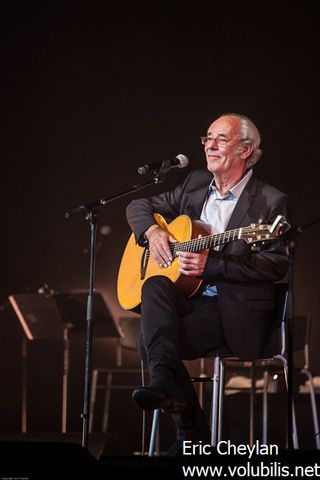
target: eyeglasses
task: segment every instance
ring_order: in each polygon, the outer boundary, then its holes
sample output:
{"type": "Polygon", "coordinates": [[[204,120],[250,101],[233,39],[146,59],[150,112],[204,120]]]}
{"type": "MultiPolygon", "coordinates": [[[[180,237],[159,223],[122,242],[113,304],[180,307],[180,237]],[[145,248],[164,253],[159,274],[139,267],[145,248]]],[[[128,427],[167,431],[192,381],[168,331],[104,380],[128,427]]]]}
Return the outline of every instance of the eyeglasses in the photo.
{"type": "Polygon", "coordinates": [[[242,142],[240,141],[242,140],[230,140],[225,137],[221,135],[218,135],[215,137],[202,136],[200,137],[201,141],[201,144],[205,146],[208,142],[214,141],[217,145],[217,146],[221,148],[225,147],[228,143],[238,141],[242,142]]]}

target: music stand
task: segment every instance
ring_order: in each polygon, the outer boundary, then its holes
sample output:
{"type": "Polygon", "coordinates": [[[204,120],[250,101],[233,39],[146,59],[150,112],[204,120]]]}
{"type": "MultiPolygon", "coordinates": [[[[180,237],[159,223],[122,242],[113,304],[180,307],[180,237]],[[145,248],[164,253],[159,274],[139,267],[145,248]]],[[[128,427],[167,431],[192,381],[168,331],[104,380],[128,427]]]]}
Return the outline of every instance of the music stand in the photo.
{"type": "MultiPolygon", "coordinates": [[[[63,321],[72,324],[72,333],[78,333],[86,331],[87,290],[70,290],[66,292],[55,293],[53,297],[61,314],[63,321]]],[[[116,326],[111,313],[102,295],[98,292],[94,292],[93,297],[93,302],[95,319],[94,332],[94,337],[121,337],[116,326]]]]}
{"type": "MultiPolygon", "coordinates": [[[[85,291],[71,291],[67,292],[54,294],[54,298],[61,313],[63,320],[72,326],[72,335],[79,335],[86,331],[86,326],[87,292],[85,291]]],[[[117,339],[120,336],[119,332],[114,323],[113,318],[108,307],[100,293],[94,291],[93,300],[93,304],[95,319],[94,331],[93,334],[94,338],[116,337],[117,339]]],[[[64,382],[67,382],[67,373],[69,361],[65,354],[64,359],[64,382]]],[[[67,405],[66,407],[67,398],[65,397],[63,401],[63,412],[67,412],[67,405]]],[[[66,392],[66,386],[63,391],[66,392]]],[[[66,338],[65,342],[69,340],[66,338]]],[[[65,352],[69,351],[67,348],[65,352]]]]}
{"type": "MultiPolygon", "coordinates": [[[[39,294],[13,294],[8,297],[25,334],[22,339],[21,353],[22,363],[22,388],[21,421],[21,429],[24,434],[27,430],[27,340],[31,341],[35,340],[50,339],[54,338],[61,339],[66,335],[65,331],[68,327],[64,327],[59,309],[53,299],[39,294]]],[[[66,396],[66,391],[63,391],[63,396],[66,396]]],[[[63,412],[63,416],[67,414],[63,412]]],[[[68,387],[65,384],[64,388],[68,387]]]]}
{"type": "MultiPolygon", "coordinates": [[[[9,296],[9,300],[19,320],[25,334],[22,341],[22,432],[27,432],[27,340],[55,339],[63,339],[64,350],[63,357],[62,413],[62,433],[66,433],[67,427],[67,402],[70,353],[69,332],[73,335],[81,335],[86,329],[85,315],[86,311],[87,293],[82,290],[57,293],[52,295],[32,294],[15,294],[9,296]]],[[[94,338],[114,337],[118,338],[120,335],[109,309],[102,296],[99,292],[95,292],[93,296],[94,313],[95,317],[94,338]]]]}

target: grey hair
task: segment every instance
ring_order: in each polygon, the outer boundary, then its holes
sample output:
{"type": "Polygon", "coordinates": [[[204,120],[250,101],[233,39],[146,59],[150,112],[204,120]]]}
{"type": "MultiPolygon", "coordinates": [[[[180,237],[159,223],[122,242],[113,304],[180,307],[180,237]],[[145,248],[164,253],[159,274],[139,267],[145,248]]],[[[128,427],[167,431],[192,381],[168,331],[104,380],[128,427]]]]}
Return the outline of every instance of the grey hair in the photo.
{"type": "Polygon", "coordinates": [[[244,115],[236,113],[227,113],[222,115],[222,117],[227,116],[232,116],[237,118],[240,120],[241,132],[241,143],[249,143],[253,145],[253,150],[251,154],[248,158],[246,163],[246,167],[250,168],[257,163],[261,156],[263,152],[259,147],[260,146],[261,138],[259,131],[255,124],[247,117],[244,115]]]}

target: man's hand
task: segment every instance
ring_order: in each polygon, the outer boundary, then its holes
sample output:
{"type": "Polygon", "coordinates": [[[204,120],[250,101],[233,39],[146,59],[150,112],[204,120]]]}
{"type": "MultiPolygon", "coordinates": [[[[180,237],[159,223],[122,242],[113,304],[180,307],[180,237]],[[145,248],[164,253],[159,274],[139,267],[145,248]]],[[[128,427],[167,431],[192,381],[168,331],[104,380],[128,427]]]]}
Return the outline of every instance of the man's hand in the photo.
{"type": "Polygon", "coordinates": [[[149,249],[152,256],[157,263],[162,267],[167,267],[171,265],[173,259],[171,251],[170,252],[169,242],[176,242],[177,240],[171,235],[166,231],[162,229],[159,225],[152,225],[145,233],[149,243],[149,249]]]}
{"type": "Polygon", "coordinates": [[[182,274],[190,276],[197,276],[201,277],[204,271],[205,265],[208,257],[209,249],[201,251],[200,253],[180,252],[176,252],[179,257],[179,263],[180,267],[179,270],[182,274]]]}

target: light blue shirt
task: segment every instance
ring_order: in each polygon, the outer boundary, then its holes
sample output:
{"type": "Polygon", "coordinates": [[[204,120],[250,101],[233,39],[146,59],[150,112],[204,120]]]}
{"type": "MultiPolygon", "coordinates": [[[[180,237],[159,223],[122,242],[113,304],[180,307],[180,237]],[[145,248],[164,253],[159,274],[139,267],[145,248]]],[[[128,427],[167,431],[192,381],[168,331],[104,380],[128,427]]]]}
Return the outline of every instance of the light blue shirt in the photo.
{"type": "MultiPolygon", "coordinates": [[[[214,178],[209,187],[208,195],[204,203],[201,215],[199,220],[211,225],[216,233],[223,233],[226,229],[237,202],[245,187],[253,174],[253,170],[250,169],[241,180],[226,193],[222,197],[215,186],[214,178]]],[[[213,296],[217,295],[217,290],[215,285],[207,285],[205,289],[202,293],[202,295],[209,296],[213,296]]]]}

